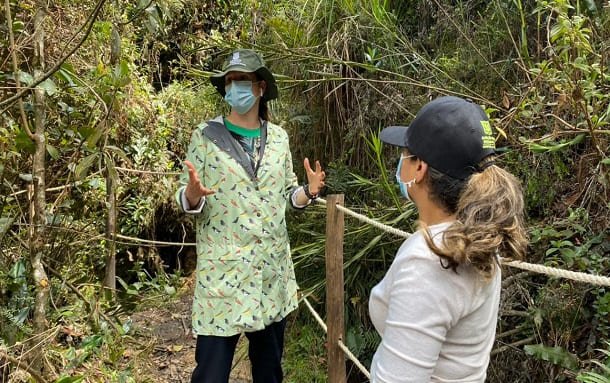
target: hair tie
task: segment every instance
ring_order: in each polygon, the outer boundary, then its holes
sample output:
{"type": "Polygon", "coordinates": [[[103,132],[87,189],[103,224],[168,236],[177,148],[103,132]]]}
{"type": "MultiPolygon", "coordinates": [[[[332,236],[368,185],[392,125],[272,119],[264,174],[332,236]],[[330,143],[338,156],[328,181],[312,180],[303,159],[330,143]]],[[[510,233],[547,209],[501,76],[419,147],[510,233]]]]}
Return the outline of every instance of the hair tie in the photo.
{"type": "Polygon", "coordinates": [[[482,172],[489,167],[494,165],[496,164],[494,160],[490,160],[485,162],[484,163],[477,166],[477,172],[481,173],[482,172]]]}

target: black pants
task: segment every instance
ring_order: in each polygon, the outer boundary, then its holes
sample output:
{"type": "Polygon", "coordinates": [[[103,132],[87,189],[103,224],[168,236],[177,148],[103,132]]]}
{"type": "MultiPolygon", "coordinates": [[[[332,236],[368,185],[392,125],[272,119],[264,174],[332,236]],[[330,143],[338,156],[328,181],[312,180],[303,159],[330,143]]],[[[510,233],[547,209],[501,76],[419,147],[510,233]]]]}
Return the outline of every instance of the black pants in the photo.
{"type": "MultiPolygon", "coordinates": [[[[253,383],[281,383],[283,379],[283,374],[281,366],[286,318],[276,322],[257,332],[245,333],[249,341],[249,358],[251,363],[253,383]]],[[[235,349],[240,336],[238,334],[230,337],[212,336],[198,336],[196,346],[195,357],[197,365],[192,375],[191,383],[228,383],[235,349]]]]}

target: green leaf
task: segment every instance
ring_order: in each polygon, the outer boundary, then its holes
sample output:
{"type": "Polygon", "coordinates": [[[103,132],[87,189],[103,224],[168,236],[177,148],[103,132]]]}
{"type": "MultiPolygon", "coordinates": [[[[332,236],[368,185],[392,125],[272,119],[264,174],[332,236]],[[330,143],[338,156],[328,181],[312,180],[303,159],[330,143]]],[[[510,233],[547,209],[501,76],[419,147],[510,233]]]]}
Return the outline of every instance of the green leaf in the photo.
{"type": "Polygon", "coordinates": [[[12,26],[13,32],[17,33],[21,33],[24,29],[25,24],[20,20],[14,20],[12,26]]]}
{"type": "Polygon", "coordinates": [[[26,307],[22,309],[14,316],[14,323],[21,325],[25,322],[28,317],[30,313],[31,309],[30,307],[26,307]]]}
{"type": "Polygon", "coordinates": [[[27,133],[24,130],[20,129],[17,132],[15,139],[15,147],[17,151],[24,151],[32,154],[36,151],[36,146],[33,140],[31,140],[27,133]]]}
{"type": "Polygon", "coordinates": [[[116,170],[114,161],[111,156],[106,153],[104,153],[104,159],[106,166],[108,178],[109,176],[115,183],[117,182],[119,178],[118,174],[116,170]]]}
{"type": "Polygon", "coordinates": [[[58,71],[54,75],[57,79],[62,80],[68,83],[70,87],[80,86],[84,86],[85,84],[75,73],[75,71],[72,65],[68,63],[64,63],[58,71]]]}
{"type": "Polygon", "coordinates": [[[82,129],[81,131],[85,134],[87,134],[87,145],[90,149],[94,148],[104,132],[104,131],[105,130],[100,127],[97,128],[93,127],[89,129],[82,129]]]}
{"type": "Polygon", "coordinates": [[[599,374],[592,372],[585,372],[585,373],[578,375],[576,379],[580,382],[585,383],[610,383],[610,377],[605,377],[599,374]]]}
{"type": "Polygon", "coordinates": [[[68,376],[64,377],[61,377],[54,382],[56,383],[76,383],[80,382],[85,378],[82,376],[68,376]]]}
{"type": "Polygon", "coordinates": [[[11,268],[8,275],[14,280],[20,279],[26,277],[26,267],[24,259],[22,258],[17,261],[11,268]]]}
{"type": "Polygon", "coordinates": [[[37,86],[40,87],[45,90],[46,94],[50,96],[52,96],[57,93],[58,89],[54,82],[49,78],[44,81],[37,86]]]}
{"type": "Polygon", "coordinates": [[[121,278],[117,276],[116,278],[120,285],[126,290],[130,289],[129,288],[129,287],[125,281],[121,278]]]}
{"type": "Polygon", "coordinates": [[[49,144],[47,144],[46,147],[47,151],[51,157],[55,160],[59,159],[60,157],[60,153],[57,148],[49,144]]]}
{"type": "Polygon", "coordinates": [[[122,328],[123,334],[126,334],[131,330],[133,323],[131,319],[131,318],[129,319],[123,323],[122,328]]]}
{"type": "Polygon", "coordinates": [[[606,165],[610,165],[610,157],[606,158],[605,158],[600,161],[601,164],[606,165]]]}
{"type": "Polygon", "coordinates": [[[577,369],[579,364],[576,356],[561,347],[550,347],[542,344],[536,345],[528,345],[524,346],[524,349],[527,354],[541,360],[547,361],[556,365],[572,370],[577,369]]]}
{"type": "Polygon", "coordinates": [[[94,153],[82,159],[78,164],[75,169],[75,178],[78,180],[82,179],[89,169],[98,158],[99,157],[99,153],[94,153]]]}
{"type": "Polygon", "coordinates": [[[520,136],[520,141],[528,145],[528,149],[534,152],[541,153],[554,152],[559,151],[565,148],[579,143],[583,141],[585,137],[585,134],[579,134],[573,139],[567,142],[559,143],[555,143],[551,142],[542,144],[535,143],[527,140],[520,136]]]}
{"type": "Polygon", "coordinates": [[[594,0],[584,0],[583,2],[587,11],[592,14],[593,14],[597,13],[598,9],[596,4],[594,0]]]}
{"type": "Polygon", "coordinates": [[[11,217],[0,217],[0,239],[2,239],[12,224],[15,218],[11,217]]]}
{"type": "Polygon", "coordinates": [[[118,88],[121,88],[129,84],[131,80],[129,67],[127,61],[122,60],[119,65],[115,66],[112,76],[113,85],[118,88]]]}
{"type": "Polygon", "coordinates": [[[57,78],[66,82],[71,87],[75,86],[75,84],[69,72],[61,68],[53,75],[57,78]]]}
{"type": "Polygon", "coordinates": [[[29,183],[33,182],[33,177],[31,173],[20,173],[19,176],[20,179],[24,181],[29,183]]]}
{"type": "Polygon", "coordinates": [[[118,147],[117,147],[113,145],[106,145],[104,148],[109,152],[111,152],[115,154],[126,163],[130,163],[131,162],[124,151],[118,147]]]}
{"type": "MultiPolygon", "coordinates": [[[[26,72],[20,71],[18,71],[20,83],[29,86],[34,82],[34,79],[32,75],[26,72]]],[[[15,78],[14,74],[12,75],[6,76],[10,79],[11,79],[15,80],[15,78]]]]}
{"type": "Polygon", "coordinates": [[[169,285],[165,285],[164,288],[165,293],[169,295],[172,295],[176,293],[176,289],[173,286],[169,285]]]}

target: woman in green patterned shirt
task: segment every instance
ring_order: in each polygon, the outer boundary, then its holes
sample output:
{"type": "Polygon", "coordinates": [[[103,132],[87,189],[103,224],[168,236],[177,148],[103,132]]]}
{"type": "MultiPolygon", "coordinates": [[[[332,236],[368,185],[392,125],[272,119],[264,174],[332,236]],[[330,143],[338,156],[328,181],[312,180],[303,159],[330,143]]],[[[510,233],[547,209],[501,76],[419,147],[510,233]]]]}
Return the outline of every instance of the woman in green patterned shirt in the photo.
{"type": "Polygon", "coordinates": [[[254,383],[280,383],[283,377],[281,363],[286,316],[297,307],[297,289],[286,226],[285,213],[287,203],[296,208],[306,208],[324,186],[325,174],[317,160],[313,170],[307,158],[303,161],[309,183],[299,186],[293,170],[287,133],[279,126],[268,121],[267,101],[277,98],[278,92],[273,75],[265,65],[261,56],[252,50],[240,49],[232,53],[225,61],[222,72],[211,76],[211,82],[231,107],[230,114],[202,123],[194,130],[187,154],[186,166],[176,198],[185,212],[196,215],[197,260],[196,283],[192,315],[193,332],[197,335],[196,358],[197,365],[192,376],[193,383],[228,383],[233,356],[240,334],[244,333],[249,341],[249,353],[254,383]]]}

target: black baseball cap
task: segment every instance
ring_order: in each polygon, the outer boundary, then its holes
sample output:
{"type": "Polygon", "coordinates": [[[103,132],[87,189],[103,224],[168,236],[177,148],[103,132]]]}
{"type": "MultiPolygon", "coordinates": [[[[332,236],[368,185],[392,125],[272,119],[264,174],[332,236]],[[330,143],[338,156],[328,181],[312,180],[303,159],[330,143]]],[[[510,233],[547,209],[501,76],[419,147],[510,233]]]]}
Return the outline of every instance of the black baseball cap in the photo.
{"type": "Polygon", "coordinates": [[[266,101],[278,98],[278,89],[272,72],[265,66],[265,62],[261,55],[254,51],[249,49],[238,49],[231,53],[225,60],[221,72],[210,76],[210,80],[212,84],[223,97],[225,96],[225,75],[229,72],[234,71],[241,72],[256,73],[261,79],[265,80],[267,85],[266,90],[262,97],[266,101]]]}
{"type": "Polygon", "coordinates": [[[428,165],[445,174],[457,179],[465,179],[477,171],[479,163],[486,157],[495,153],[495,139],[486,113],[479,105],[461,98],[453,96],[442,96],[428,103],[421,108],[409,126],[390,126],[381,131],[380,138],[383,142],[408,149],[410,153],[425,161],[428,165]]]}

